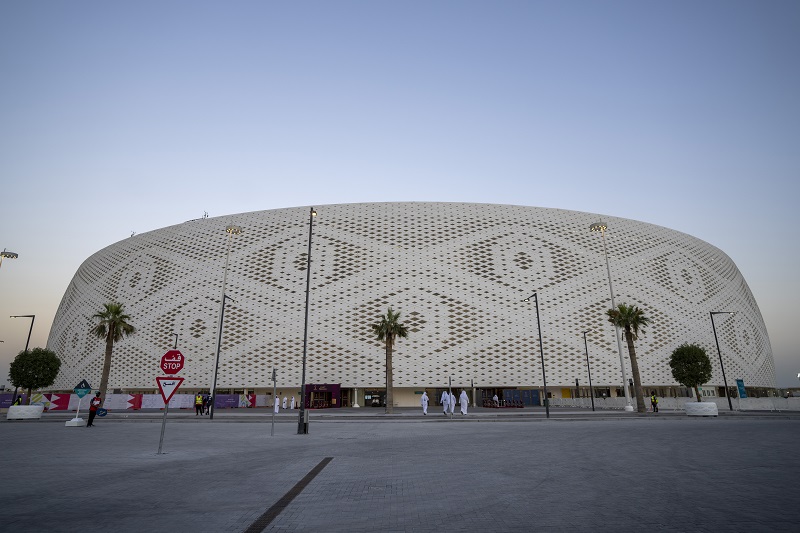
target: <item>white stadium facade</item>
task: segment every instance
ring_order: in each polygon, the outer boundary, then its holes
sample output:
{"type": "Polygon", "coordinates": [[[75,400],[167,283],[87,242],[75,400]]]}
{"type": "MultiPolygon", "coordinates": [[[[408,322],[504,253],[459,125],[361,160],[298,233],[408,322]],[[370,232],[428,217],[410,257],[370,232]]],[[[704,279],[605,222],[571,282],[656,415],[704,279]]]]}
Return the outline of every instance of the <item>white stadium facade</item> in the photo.
{"type": "MultiPolygon", "coordinates": [[[[687,394],[673,379],[667,359],[681,343],[697,343],[706,349],[715,371],[703,394],[724,396],[720,356],[731,391],[739,378],[750,391],[775,389],[774,363],[766,328],[755,300],[737,267],[721,250],[690,235],[638,221],[567,210],[508,205],[407,202],[317,206],[311,233],[311,269],[307,327],[306,384],[320,406],[379,405],[385,398],[385,352],[369,327],[391,308],[400,312],[409,336],[396,342],[393,360],[394,404],[415,407],[424,389],[433,399],[448,383],[483,397],[497,393],[537,404],[543,389],[542,365],[551,398],[589,395],[589,369],[595,397],[620,398],[631,374],[624,341],[624,382],[614,328],[604,315],[611,306],[609,271],[616,303],[639,306],[652,321],[635,344],[644,392],[670,396],[687,394]],[[542,342],[540,347],[535,300],[522,301],[537,293],[542,342]],[[736,312],[713,316],[720,349],[716,348],[711,312],[736,312]],[[589,231],[599,221],[607,226],[605,233],[589,231]]],[[[177,342],[186,359],[181,392],[208,392],[213,380],[223,282],[226,294],[216,393],[271,395],[273,367],[277,369],[278,389],[299,398],[302,378],[310,207],[295,207],[199,219],[130,237],[93,254],[82,264],[67,289],[52,325],[48,345],[64,361],[53,390],[70,390],[82,379],[99,384],[105,343],[92,335],[93,316],[106,302],[121,302],[137,331],[115,345],[108,389],[121,393],[155,393],[161,356],[177,342]],[[237,235],[225,231],[234,226],[242,229],[237,235]]]]}

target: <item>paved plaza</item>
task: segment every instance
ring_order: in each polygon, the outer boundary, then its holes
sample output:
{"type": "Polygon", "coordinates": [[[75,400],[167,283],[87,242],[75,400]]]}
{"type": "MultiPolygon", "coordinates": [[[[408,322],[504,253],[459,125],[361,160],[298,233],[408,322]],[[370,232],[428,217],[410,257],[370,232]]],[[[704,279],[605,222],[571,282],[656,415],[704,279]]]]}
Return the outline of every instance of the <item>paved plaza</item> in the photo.
{"type": "Polygon", "coordinates": [[[65,414],[36,421],[0,422],[2,488],[0,496],[0,529],[7,531],[217,532],[272,531],[615,531],[796,531],[800,526],[797,486],[800,476],[800,413],[690,418],[680,414],[582,413],[556,409],[548,421],[541,411],[526,411],[527,416],[499,416],[486,410],[448,420],[435,408],[426,418],[409,409],[389,418],[365,409],[324,415],[313,412],[309,435],[297,435],[296,414],[280,415],[272,437],[269,414],[259,410],[244,417],[221,412],[213,421],[176,412],[166,426],[163,455],[157,455],[161,426],[159,413],[99,418],[94,428],[64,427],[65,414]]]}

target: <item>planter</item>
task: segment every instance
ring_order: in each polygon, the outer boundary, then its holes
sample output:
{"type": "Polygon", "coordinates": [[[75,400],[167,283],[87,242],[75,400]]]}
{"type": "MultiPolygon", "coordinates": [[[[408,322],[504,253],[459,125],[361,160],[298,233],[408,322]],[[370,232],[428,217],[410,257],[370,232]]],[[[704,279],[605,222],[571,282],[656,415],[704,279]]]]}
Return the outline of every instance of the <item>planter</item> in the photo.
{"type": "Polygon", "coordinates": [[[33,419],[40,419],[43,412],[44,406],[42,405],[13,405],[8,408],[7,419],[10,420],[33,419]]]}
{"type": "Polygon", "coordinates": [[[702,402],[690,401],[684,405],[687,416],[718,416],[718,409],[716,403],[712,402],[702,402]]]}

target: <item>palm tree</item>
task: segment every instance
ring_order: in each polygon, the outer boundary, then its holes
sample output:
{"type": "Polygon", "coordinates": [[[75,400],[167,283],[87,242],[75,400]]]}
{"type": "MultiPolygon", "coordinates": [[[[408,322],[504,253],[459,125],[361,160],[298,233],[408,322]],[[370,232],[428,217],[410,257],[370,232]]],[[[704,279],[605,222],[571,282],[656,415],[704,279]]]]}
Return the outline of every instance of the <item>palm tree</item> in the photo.
{"type": "Polygon", "coordinates": [[[113,303],[103,304],[104,309],[92,316],[100,322],[92,329],[92,333],[98,337],[106,341],[105,355],[99,391],[101,392],[103,400],[105,401],[110,369],[112,352],[114,343],[122,340],[125,335],[131,335],[135,333],[135,328],[127,322],[131,318],[123,312],[123,304],[113,303]]]}
{"type": "Polygon", "coordinates": [[[642,413],[646,412],[640,378],[639,370],[633,341],[638,339],[640,331],[644,332],[643,327],[648,325],[650,321],[637,306],[630,306],[623,304],[619,304],[616,309],[610,309],[606,312],[610,322],[619,328],[623,329],[626,342],[627,342],[628,352],[631,363],[638,412],[642,413]]]}
{"type": "Polygon", "coordinates": [[[378,340],[385,342],[386,358],[386,408],[385,412],[389,414],[393,412],[392,373],[392,349],[396,337],[406,338],[408,334],[407,328],[403,325],[399,323],[400,312],[394,313],[390,307],[386,315],[381,317],[381,322],[371,325],[372,330],[376,335],[378,340]]]}

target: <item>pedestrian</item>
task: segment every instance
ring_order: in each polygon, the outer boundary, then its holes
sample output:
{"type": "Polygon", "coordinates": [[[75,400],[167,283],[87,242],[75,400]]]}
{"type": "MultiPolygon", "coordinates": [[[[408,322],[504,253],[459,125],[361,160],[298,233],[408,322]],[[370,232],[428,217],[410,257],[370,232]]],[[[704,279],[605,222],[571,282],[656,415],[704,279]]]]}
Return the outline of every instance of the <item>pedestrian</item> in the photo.
{"type": "Polygon", "coordinates": [[[291,397],[290,405],[290,409],[293,410],[296,408],[296,400],[294,396],[291,397]]]}
{"type": "Polygon", "coordinates": [[[443,413],[446,417],[448,411],[450,398],[449,392],[445,390],[442,395],[441,400],[441,401],[443,408],[443,413]]]}
{"type": "Polygon", "coordinates": [[[449,402],[450,400],[449,407],[449,411],[451,415],[455,412],[454,411],[456,403],[456,399],[455,395],[451,391],[449,395],[449,402]]]}
{"type": "Polygon", "coordinates": [[[13,405],[21,405],[22,399],[22,398],[23,397],[19,396],[14,400],[13,405]]]}
{"type": "Polygon", "coordinates": [[[284,396],[282,402],[282,408],[285,410],[287,408],[287,404],[288,400],[286,396],[284,396]]]}
{"type": "Polygon", "coordinates": [[[494,394],[492,399],[493,403],[493,406],[497,408],[498,406],[499,408],[499,400],[497,394],[494,394]]]}
{"type": "Polygon", "coordinates": [[[86,427],[93,427],[93,423],[94,419],[97,414],[98,409],[102,403],[101,395],[100,391],[97,391],[94,398],[91,399],[89,409],[89,418],[86,427]]]}
{"type": "Polygon", "coordinates": [[[204,405],[203,396],[199,393],[198,393],[195,398],[195,402],[196,416],[202,415],[203,413],[204,405]]]}
{"type": "Polygon", "coordinates": [[[203,409],[201,409],[201,413],[203,414],[207,414],[207,410],[209,403],[209,394],[207,393],[203,395],[203,401],[202,406],[203,404],[203,409]]]}
{"type": "Polygon", "coordinates": [[[280,400],[278,396],[276,395],[274,399],[274,413],[279,413],[280,409],[280,400]]]}
{"type": "Polygon", "coordinates": [[[462,389],[459,399],[460,404],[460,408],[462,415],[466,415],[467,414],[469,398],[465,390],[462,389]]]}
{"type": "Polygon", "coordinates": [[[423,412],[423,415],[427,415],[427,412],[429,399],[426,392],[424,390],[423,393],[421,397],[421,404],[423,412]]]}
{"type": "Polygon", "coordinates": [[[656,395],[655,391],[653,391],[650,399],[653,413],[657,413],[658,411],[658,399],[656,395]]]}
{"type": "Polygon", "coordinates": [[[210,412],[212,406],[213,400],[213,396],[209,393],[207,397],[207,399],[205,403],[205,413],[207,416],[210,412]]]}

